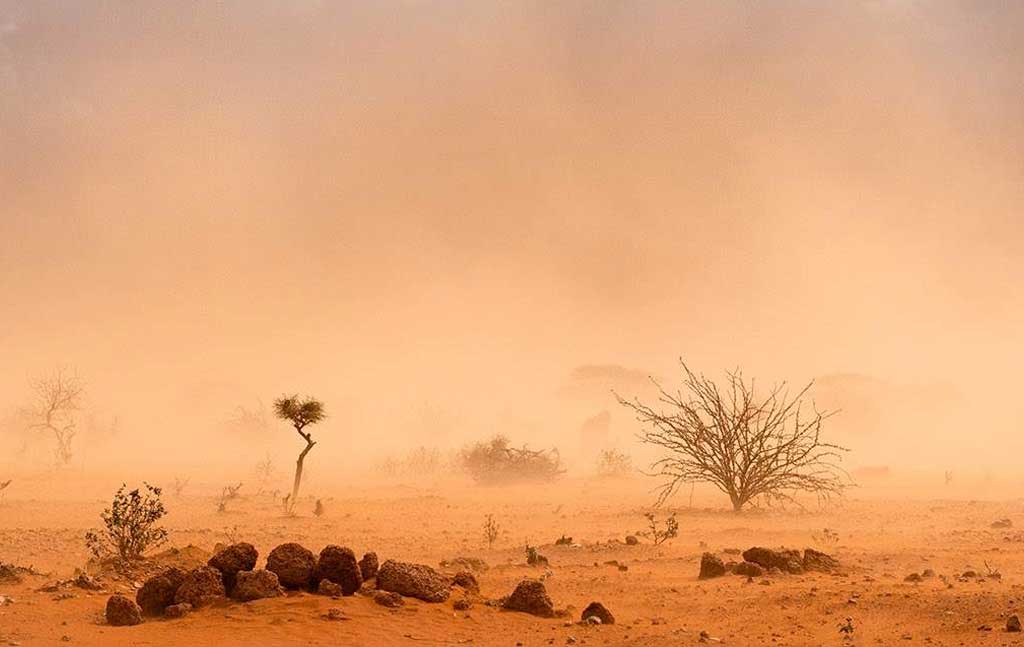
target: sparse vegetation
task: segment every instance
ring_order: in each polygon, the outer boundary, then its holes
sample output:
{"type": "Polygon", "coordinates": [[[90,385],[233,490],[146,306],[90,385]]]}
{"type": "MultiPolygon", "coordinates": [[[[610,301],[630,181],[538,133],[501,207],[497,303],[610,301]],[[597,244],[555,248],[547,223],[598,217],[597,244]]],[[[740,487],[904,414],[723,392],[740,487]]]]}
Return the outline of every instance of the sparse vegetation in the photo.
{"type": "Polygon", "coordinates": [[[84,393],[84,386],[78,376],[61,368],[50,375],[32,380],[33,402],[25,412],[31,429],[51,433],[57,443],[54,453],[58,465],[67,465],[72,460],[72,442],[77,433],[77,415],[80,410],[84,393]]]}
{"type": "Polygon", "coordinates": [[[840,540],[839,534],[835,531],[825,527],[820,534],[816,533],[812,534],[812,539],[819,544],[822,545],[828,546],[837,544],[840,540]]]}
{"type": "Polygon", "coordinates": [[[185,489],[188,485],[190,481],[190,478],[184,478],[176,477],[172,485],[172,489],[176,497],[180,497],[185,489]]]}
{"type": "Polygon", "coordinates": [[[268,452],[263,460],[259,461],[255,468],[255,474],[258,487],[256,494],[257,496],[267,491],[274,478],[276,472],[276,468],[269,453],[268,452]]]}
{"type": "Polygon", "coordinates": [[[274,410],[278,418],[289,421],[306,444],[299,454],[297,460],[292,492],[284,498],[283,503],[286,514],[294,514],[294,508],[297,503],[300,488],[305,457],[316,444],[312,437],[311,432],[304,431],[307,426],[318,423],[326,416],[322,402],[312,398],[299,399],[296,395],[278,398],[274,403],[274,410]]]}
{"type": "Polygon", "coordinates": [[[485,540],[489,549],[493,549],[493,546],[499,535],[500,529],[492,514],[487,514],[483,528],[485,540]]]}
{"type": "Polygon", "coordinates": [[[650,537],[655,545],[659,545],[670,539],[674,538],[678,536],[678,523],[675,513],[670,514],[665,521],[663,530],[654,512],[647,512],[644,517],[648,520],[648,530],[643,535],[650,537]]]}
{"type": "Polygon", "coordinates": [[[598,458],[597,471],[599,476],[607,478],[621,477],[629,475],[633,470],[632,460],[630,456],[616,449],[606,449],[601,452],[598,458]]]}
{"type": "Polygon", "coordinates": [[[325,512],[325,508],[321,500],[317,499],[315,503],[314,512],[315,517],[321,517],[325,512]]]}
{"type": "Polygon", "coordinates": [[[86,545],[97,558],[115,556],[125,560],[140,560],[147,550],[163,544],[167,538],[167,530],[156,525],[166,513],[161,497],[161,488],[144,483],[144,490],[135,489],[125,493],[126,485],[122,485],[114,496],[111,507],[105,509],[101,516],[105,529],[101,531],[92,530],[86,533],[85,538],[86,545]]]}
{"type": "Polygon", "coordinates": [[[521,448],[510,447],[510,440],[503,436],[497,435],[488,441],[477,443],[462,450],[460,458],[463,469],[479,484],[503,484],[527,481],[550,481],[564,473],[559,454],[557,449],[545,450],[531,450],[525,445],[521,448]]]}
{"type": "Polygon", "coordinates": [[[683,362],[685,376],[682,390],[674,394],[659,386],[661,406],[657,408],[618,397],[620,403],[635,412],[638,420],[646,426],[640,440],[667,449],[667,455],[652,464],[653,475],[665,477],[658,499],[659,505],[686,483],[709,482],[729,496],[735,511],[739,512],[751,499],[760,498],[769,502],[794,500],[792,494],[808,491],[823,499],[841,493],[848,484],[845,472],[837,464],[845,448],[821,440],[822,423],[831,413],[817,411],[804,416],[803,398],[812,384],[806,386],[791,397],[785,383],[774,386],[763,399],[756,397],[753,380],[747,382],[739,371],[729,372],[724,390],[711,380],[695,373],[683,362]]]}
{"type": "Polygon", "coordinates": [[[13,480],[9,479],[0,483],[0,501],[2,501],[6,493],[6,489],[9,487],[13,480]]]}
{"type": "Polygon", "coordinates": [[[431,448],[420,446],[399,457],[388,457],[378,463],[376,472],[388,476],[400,476],[419,477],[434,476],[446,472],[451,466],[451,459],[447,457],[437,448],[431,448]]]}
{"type": "Polygon", "coordinates": [[[227,485],[223,487],[217,501],[217,513],[223,513],[227,512],[227,504],[229,501],[240,497],[240,490],[244,484],[240,482],[235,485],[227,485]]]}

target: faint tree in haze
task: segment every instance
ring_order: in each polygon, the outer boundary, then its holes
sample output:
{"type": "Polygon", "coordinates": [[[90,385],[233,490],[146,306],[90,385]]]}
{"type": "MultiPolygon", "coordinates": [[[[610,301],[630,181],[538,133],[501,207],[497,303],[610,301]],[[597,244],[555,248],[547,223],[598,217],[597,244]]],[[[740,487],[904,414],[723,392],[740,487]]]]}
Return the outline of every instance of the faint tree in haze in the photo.
{"type": "Polygon", "coordinates": [[[785,383],[775,386],[762,398],[756,397],[753,380],[746,382],[740,371],[728,372],[725,388],[720,388],[715,382],[691,371],[685,363],[681,362],[685,375],[682,389],[673,394],[658,385],[660,396],[657,408],[616,395],[620,403],[634,412],[644,426],[640,441],[664,448],[668,454],[651,465],[654,475],[667,478],[660,488],[659,505],[686,483],[709,482],[729,496],[735,511],[739,511],[750,501],[759,497],[767,501],[793,501],[792,494],[810,492],[824,498],[841,493],[848,483],[845,472],[837,464],[846,448],[821,441],[822,422],[834,412],[820,412],[812,407],[812,413],[804,415],[802,403],[811,383],[791,397],[785,383]]]}
{"type": "Polygon", "coordinates": [[[84,392],[84,386],[78,376],[59,368],[53,374],[32,380],[33,401],[25,411],[31,429],[51,433],[56,441],[55,456],[58,464],[65,465],[69,463],[72,457],[71,443],[77,432],[77,415],[81,408],[81,402],[84,392]]]}
{"type": "Polygon", "coordinates": [[[322,421],[325,417],[323,403],[313,398],[300,399],[295,395],[278,398],[274,403],[274,410],[277,417],[289,421],[306,444],[297,458],[295,474],[292,491],[286,500],[285,509],[289,512],[293,512],[297,501],[302,476],[304,459],[316,443],[312,438],[311,432],[304,431],[307,426],[322,421]]]}

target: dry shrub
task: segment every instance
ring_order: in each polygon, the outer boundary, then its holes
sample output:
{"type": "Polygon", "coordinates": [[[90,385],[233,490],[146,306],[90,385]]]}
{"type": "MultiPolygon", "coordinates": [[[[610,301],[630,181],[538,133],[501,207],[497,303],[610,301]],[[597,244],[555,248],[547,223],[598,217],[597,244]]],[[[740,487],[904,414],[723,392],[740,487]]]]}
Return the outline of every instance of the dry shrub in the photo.
{"type": "Polygon", "coordinates": [[[615,449],[606,449],[601,452],[598,458],[597,472],[600,477],[606,477],[610,478],[627,476],[633,472],[633,466],[631,457],[623,452],[615,449]]]}
{"type": "Polygon", "coordinates": [[[411,450],[403,456],[386,458],[377,464],[376,471],[383,475],[395,477],[416,477],[435,476],[449,471],[452,464],[451,458],[438,449],[420,446],[411,450]]]}
{"type": "Polygon", "coordinates": [[[509,439],[501,435],[497,435],[488,441],[480,442],[464,448],[460,454],[461,467],[479,484],[502,484],[531,481],[550,481],[564,473],[558,449],[544,450],[529,450],[525,444],[522,448],[510,447],[509,439]]]}
{"type": "Polygon", "coordinates": [[[122,485],[115,495],[111,506],[100,515],[106,529],[100,531],[90,530],[85,537],[87,546],[97,558],[115,556],[125,560],[134,560],[141,559],[146,550],[163,544],[168,536],[166,530],[155,525],[167,513],[160,498],[162,492],[160,488],[144,483],[145,493],[140,488],[125,493],[126,486],[122,485]]]}

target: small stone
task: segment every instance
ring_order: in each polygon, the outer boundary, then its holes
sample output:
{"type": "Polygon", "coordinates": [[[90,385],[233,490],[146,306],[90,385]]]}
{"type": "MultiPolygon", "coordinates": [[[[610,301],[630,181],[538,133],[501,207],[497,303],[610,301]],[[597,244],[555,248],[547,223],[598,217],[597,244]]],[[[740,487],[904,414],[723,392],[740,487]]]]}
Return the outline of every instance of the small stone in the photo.
{"type": "Polygon", "coordinates": [[[252,544],[241,542],[227,546],[216,553],[208,562],[209,566],[217,569],[222,573],[225,589],[229,593],[233,590],[236,580],[236,576],[239,571],[250,571],[255,568],[258,558],[258,552],[252,544]]]}
{"type": "Polygon", "coordinates": [[[191,604],[187,603],[176,604],[170,605],[165,609],[164,614],[165,617],[171,619],[176,619],[184,617],[190,613],[193,608],[191,604]]]}
{"type": "Polygon", "coordinates": [[[389,608],[397,608],[402,606],[404,602],[403,596],[395,592],[381,591],[377,591],[374,597],[374,601],[380,605],[389,608]]]}
{"type": "Polygon", "coordinates": [[[907,575],[904,579],[904,582],[914,583],[918,583],[923,581],[923,577],[919,574],[915,572],[907,575]]]}
{"type": "Polygon", "coordinates": [[[590,618],[597,618],[600,624],[610,625],[615,624],[615,619],[612,613],[600,602],[594,601],[589,604],[583,611],[580,618],[589,623],[590,618]]]}
{"type": "Polygon", "coordinates": [[[141,607],[132,600],[120,594],[114,594],[108,600],[106,606],[105,613],[108,624],[112,626],[130,626],[142,623],[141,607]]]}
{"type": "Polygon", "coordinates": [[[332,607],[327,610],[326,614],[323,615],[324,618],[331,621],[338,621],[346,619],[342,610],[336,607],[332,607]]]}
{"type": "Polygon", "coordinates": [[[530,579],[524,579],[517,586],[513,592],[505,601],[503,607],[507,610],[523,612],[542,617],[555,617],[553,604],[542,581],[530,579]]]}
{"type": "Polygon", "coordinates": [[[453,608],[456,610],[463,611],[470,609],[472,606],[472,601],[466,597],[457,599],[453,604],[453,608]]]}
{"type": "Polygon", "coordinates": [[[1006,631],[1009,632],[1014,632],[1014,633],[1022,631],[1022,625],[1020,620],[1018,616],[1015,614],[1008,617],[1006,624],[1006,631]]]}
{"type": "Polygon", "coordinates": [[[452,581],[452,585],[459,586],[468,592],[475,593],[479,593],[479,584],[477,579],[470,571],[460,571],[453,576],[452,581]]]}
{"type": "Polygon", "coordinates": [[[374,552],[367,552],[359,562],[359,567],[363,581],[366,581],[376,577],[379,567],[379,562],[377,554],[374,552]]]}
{"type": "Polygon", "coordinates": [[[381,566],[377,574],[377,589],[384,591],[389,591],[428,602],[442,602],[448,599],[450,592],[450,584],[448,578],[430,567],[425,565],[400,562],[392,560],[386,560],[381,566]]]}
{"type": "Polygon", "coordinates": [[[236,584],[230,596],[236,600],[245,602],[268,598],[278,597],[284,594],[276,574],[270,571],[261,569],[253,571],[241,571],[236,574],[236,584]]]}
{"type": "Polygon", "coordinates": [[[318,594],[331,597],[339,597],[343,596],[343,590],[341,586],[327,579],[320,580],[318,587],[318,594]]]}
{"type": "Polygon", "coordinates": [[[760,577],[765,573],[762,567],[756,563],[744,561],[736,564],[732,570],[733,573],[737,575],[751,577],[760,577]]]}
{"type": "Polygon", "coordinates": [[[349,548],[333,545],[328,545],[320,553],[313,577],[314,583],[326,579],[340,586],[343,595],[352,595],[361,587],[363,579],[360,566],[353,551],[349,548]]]}
{"type": "Polygon", "coordinates": [[[221,572],[214,568],[207,566],[195,569],[187,574],[175,594],[175,603],[182,603],[186,602],[197,608],[209,604],[219,597],[223,597],[226,593],[221,572]]]}
{"type": "Polygon", "coordinates": [[[723,576],[726,572],[726,568],[722,560],[712,553],[706,552],[702,556],[700,566],[699,579],[708,579],[723,576]]]}
{"type": "Polygon", "coordinates": [[[639,541],[637,537],[633,535],[627,535],[625,538],[625,543],[631,546],[638,545],[639,541]]]}

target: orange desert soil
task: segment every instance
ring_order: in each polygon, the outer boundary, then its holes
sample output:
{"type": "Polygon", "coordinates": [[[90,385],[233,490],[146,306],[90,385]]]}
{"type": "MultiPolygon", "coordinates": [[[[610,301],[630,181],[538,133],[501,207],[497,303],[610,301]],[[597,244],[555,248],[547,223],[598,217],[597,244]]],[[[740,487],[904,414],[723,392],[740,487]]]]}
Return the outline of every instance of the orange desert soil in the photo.
{"type": "MultiPolygon", "coordinates": [[[[556,607],[571,609],[569,618],[543,619],[475,603],[468,611],[453,610],[453,599],[435,605],[407,598],[404,607],[390,611],[363,594],[336,599],[305,593],[247,603],[217,604],[176,620],[151,619],[134,627],[111,627],[103,622],[104,603],[111,592],[134,595],[133,581],[99,573],[106,593],[70,588],[57,593],[39,591],[46,583],[68,578],[89,561],[81,535],[96,523],[106,499],[65,495],[44,500],[9,498],[0,503],[0,561],[34,567],[48,575],[25,577],[21,583],[0,583],[0,595],[14,600],[0,604],[0,645],[458,645],[686,645],[704,643],[735,645],[962,645],[1024,645],[1024,634],[1005,632],[1006,617],[1024,609],[1024,515],[1019,502],[855,499],[811,511],[753,511],[738,515],[723,509],[685,508],[685,495],[672,501],[680,523],[680,536],[658,547],[643,537],[636,547],[621,543],[626,535],[643,530],[651,498],[648,481],[593,481],[569,479],[540,488],[404,487],[347,489],[325,500],[326,515],[314,518],[310,500],[301,516],[286,519],[271,498],[251,496],[230,502],[228,512],[218,514],[213,496],[166,496],[170,542],[172,559],[186,565],[205,561],[217,543],[248,540],[260,550],[260,568],[268,552],[281,542],[296,541],[316,552],[331,542],[380,556],[438,566],[440,560],[461,556],[482,557],[491,568],[478,576],[483,597],[507,596],[521,578],[542,576],[556,607]],[[739,558],[722,550],[755,546],[822,549],[840,559],[839,574],[776,575],[752,580],[732,575],[700,582],[697,577],[702,552],[714,552],[726,560],[739,558]],[[593,601],[601,601],[616,617],[615,625],[579,625],[581,610],[593,601]],[[482,526],[487,513],[493,513],[503,532],[492,551],[484,544],[482,526]],[[526,566],[524,543],[537,544],[550,561],[548,569],[526,566]],[[936,574],[917,583],[903,581],[907,575],[929,569],[936,574]],[[562,534],[572,536],[577,546],[552,546],[562,534]],[[845,638],[838,628],[850,617],[853,638],[845,638]],[[992,521],[1009,517],[1014,527],[991,528],[992,521]],[[325,619],[330,608],[341,608],[343,620],[325,619]],[[824,527],[837,532],[838,542],[823,538],[824,527]],[[957,578],[970,569],[981,577],[957,578]],[[1002,578],[982,577],[997,569],[1002,578]],[[629,570],[605,564],[613,559],[629,570]]],[[[704,503],[721,505],[721,499],[708,497],[704,503]]]]}

